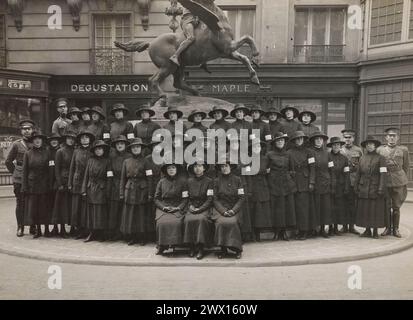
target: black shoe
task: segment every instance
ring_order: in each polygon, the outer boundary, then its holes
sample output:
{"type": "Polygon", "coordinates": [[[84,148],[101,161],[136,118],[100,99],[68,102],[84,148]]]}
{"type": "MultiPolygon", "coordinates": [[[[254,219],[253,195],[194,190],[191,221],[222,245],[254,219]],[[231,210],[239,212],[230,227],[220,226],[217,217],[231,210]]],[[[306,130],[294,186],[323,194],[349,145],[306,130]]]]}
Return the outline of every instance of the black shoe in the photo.
{"type": "Polygon", "coordinates": [[[156,255],[162,255],[164,253],[165,249],[163,246],[160,246],[157,248],[156,255]]]}
{"type": "Polygon", "coordinates": [[[360,231],[359,233],[354,227],[354,225],[352,226],[350,226],[349,230],[349,234],[350,233],[357,235],[360,235],[360,231]]]}
{"type": "Polygon", "coordinates": [[[373,233],[373,238],[375,239],[379,239],[378,231],[377,228],[374,228],[373,233]]]}
{"type": "Polygon", "coordinates": [[[58,227],[55,225],[50,233],[52,237],[57,237],[59,234],[58,227]]]}
{"type": "Polygon", "coordinates": [[[76,235],[77,233],[75,228],[73,227],[71,227],[69,232],[69,236],[72,237],[76,237],[76,235]]]}
{"type": "Polygon", "coordinates": [[[242,253],[243,252],[240,251],[236,252],[236,256],[235,254],[236,259],[241,259],[242,255],[242,253]]]}
{"type": "Polygon", "coordinates": [[[260,233],[261,232],[256,232],[255,234],[255,238],[256,242],[261,242],[260,233]]]}
{"type": "Polygon", "coordinates": [[[299,233],[296,238],[298,240],[302,241],[307,239],[306,237],[306,233],[304,232],[299,232],[299,233]]]}
{"type": "Polygon", "coordinates": [[[279,235],[279,239],[282,239],[284,241],[289,241],[289,239],[288,235],[286,231],[281,231],[279,235]]]}
{"type": "Polygon", "coordinates": [[[348,225],[343,225],[342,229],[339,231],[342,233],[348,233],[349,231],[348,225]]]}
{"type": "Polygon", "coordinates": [[[49,230],[50,229],[46,226],[45,228],[44,237],[48,238],[52,237],[52,235],[49,230]]]}
{"type": "Polygon", "coordinates": [[[134,238],[133,238],[126,244],[129,246],[131,246],[137,243],[137,240],[134,238]]]}
{"type": "Polygon", "coordinates": [[[323,230],[321,231],[320,232],[320,236],[322,236],[324,238],[329,238],[329,237],[328,233],[324,230],[323,230]]]}
{"type": "Polygon", "coordinates": [[[393,236],[397,237],[398,238],[402,238],[401,234],[400,233],[398,228],[394,228],[393,232],[393,236]]]}
{"type": "Polygon", "coordinates": [[[29,233],[30,235],[34,235],[36,232],[36,227],[37,226],[31,225],[29,229],[29,233]]]}
{"type": "Polygon", "coordinates": [[[188,255],[190,258],[196,257],[195,256],[195,249],[190,249],[190,251],[188,255]]]}
{"type": "Polygon", "coordinates": [[[371,237],[372,235],[370,228],[368,228],[359,236],[362,237],[371,237]]]}
{"type": "Polygon", "coordinates": [[[332,227],[329,227],[328,232],[328,236],[330,237],[334,235],[334,231],[332,227]]]}
{"type": "Polygon", "coordinates": [[[35,231],[34,236],[33,234],[33,239],[35,239],[41,237],[42,235],[41,227],[39,226],[38,226],[35,231]]]}
{"type": "Polygon", "coordinates": [[[341,234],[338,229],[338,228],[337,224],[334,228],[333,232],[335,236],[341,236],[341,234]]]}
{"type": "Polygon", "coordinates": [[[91,232],[84,241],[85,243],[90,242],[94,240],[94,234],[91,232]]]}
{"type": "Polygon", "coordinates": [[[19,226],[17,229],[16,237],[17,235],[17,237],[21,237],[24,236],[24,226],[19,226]]]}
{"type": "Polygon", "coordinates": [[[204,254],[203,250],[199,250],[196,256],[197,261],[198,260],[202,260],[204,256],[204,254]]]}
{"type": "Polygon", "coordinates": [[[388,236],[392,234],[392,230],[391,227],[386,227],[385,229],[381,234],[381,236],[388,236]]]}

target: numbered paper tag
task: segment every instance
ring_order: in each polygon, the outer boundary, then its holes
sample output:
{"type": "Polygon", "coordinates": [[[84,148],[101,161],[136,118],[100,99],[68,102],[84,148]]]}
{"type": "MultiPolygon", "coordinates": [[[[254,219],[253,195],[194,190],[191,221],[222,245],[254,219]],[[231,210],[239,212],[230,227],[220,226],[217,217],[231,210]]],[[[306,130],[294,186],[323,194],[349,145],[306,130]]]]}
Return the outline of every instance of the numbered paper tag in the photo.
{"type": "Polygon", "coordinates": [[[128,133],[127,135],[127,139],[133,139],[135,137],[133,133],[128,133]]]}
{"type": "Polygon", "coordinates": [[[107,177],[113,177],[114,176],[113,171],[107,171],[107,177]]]}
{"type": "Polygon", "coordinates": [[[328,163],[328,168],[330,168],[334,167],[334,163],[335,162],[331,161],[329,162],[328,163]]]}
{"type": "Polygon", "coordinates": [[[308,163],[310,164],[315,163],[315,158],[313,157],[309,158],[308,159],[308,163]]]}
{"type": "Polygon", "coordinates": [[[212,189],[208,189],[207,192],[207,196],[213,196],[214,195],[214,191],[212,189]]]}
{"type": "Polygon", "coordinates": [[[54,160],[50,160],[49,162],[49,166],[55,166],[55,164],[54,160]]]}
{"type": "Polygon", "coordinates": [[[238,189],[238,195],[244,195],[244,190],[245,189],[242,188],[238,189]]]}
{"type": "Polygon", "coordinates": [[[387,167],[380,167],[380,173],[387,173],[388,171],[387,172],[387,167]]]}
{"type": "Polygon", "coordinates": [[[350,168],[347,166],[345,167],[344,168],[344,172],[350,172],[350,168]]]}
{"type": "Polygon", "coordinates": [[[266,135],[265,138],[266,141],[270,141],[272,139],[271,135],[266,135]]]}
{"type": "Polygon", "coordinates": [[[153,174],[152,170],[146,170],[146,176],[152,176],[153,174]]]}
{"type": "Polygon", "coordinates": [[[251,141],[252,140],[256,139],[256,135],[255,134],[251,134],[250,137],[251,141]]]}
{"type": "Polygon", "coordinates": [[[110,134],[108,133],[104,133],[103,135],[103,139],[110,139],[110,134]]]}
{"type": "Polygon", "coordinates": [[[189,196],[188,191],[183,191],[182,194],[182,198],[187,198],[189,196]]]}
{"type": "Polygon", "coordinates": [[[252,167],[248,166],[245,168],[246,172],[251,172],[251,168],[252,167]]]}

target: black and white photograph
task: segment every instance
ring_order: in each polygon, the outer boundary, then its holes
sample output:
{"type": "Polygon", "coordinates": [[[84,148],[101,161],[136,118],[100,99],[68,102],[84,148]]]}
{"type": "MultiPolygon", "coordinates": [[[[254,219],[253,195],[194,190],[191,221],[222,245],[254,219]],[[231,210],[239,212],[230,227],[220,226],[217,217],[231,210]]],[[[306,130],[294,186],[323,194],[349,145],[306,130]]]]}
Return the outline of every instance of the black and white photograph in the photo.
{"type": "Polygon", "coordinates": [[[413,0],[0,0],[0,300],[120,300],[151,301],[151,305],[141,305],[153,318],[244,317],[255,319],[264,312],[263,300],[412,300],[413,292],[413,0]]]}

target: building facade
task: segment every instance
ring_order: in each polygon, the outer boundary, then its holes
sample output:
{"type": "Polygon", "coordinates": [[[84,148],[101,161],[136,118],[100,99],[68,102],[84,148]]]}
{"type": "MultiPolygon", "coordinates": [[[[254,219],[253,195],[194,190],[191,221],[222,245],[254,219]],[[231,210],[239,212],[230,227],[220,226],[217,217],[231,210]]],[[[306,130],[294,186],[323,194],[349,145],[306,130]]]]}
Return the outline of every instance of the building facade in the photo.
{"type": "MultiPolygon", "coordinates": [[[[210,74],[196,67],[187,69],[186,80],[199,89],[202,95],[216,97],[233,102],[260,103],[265,108],[293,104],[302,109],[313,110],[317,115],[317,125],[330,136],[337,135],[345,127],[352,127],[360,131],[359,140],[371,133],[381,138],[385,126],[395,125],[401,128],[401,141],[413,153],[413,0],[215,0],[225,10],[233,27],[236,38],[246,34],[253,35],[260,52],[258,73],[261,81],[260,87],[251,84],[245,66],[221,58],[209,64],[210,74]]],[[[56,97],[64,96],[70,98],[71,104],[81,107],[99,104],[107,111],[114,102],[122,102],[132,110],[155,96],[148,85],[148,77],[156,70],[146,52],[129,54],[114,47],[114,40],[124,42],[134,39],[150,40],[162,33],[171,32],[173,18],[165,14],[166,8],[171,8],[171,2],[166,0],[35,0],[9,0],[0,2],[0,69],[0,105],[1,129],[4,136],[11,133],[17,119],[29,114],[48,132],[56,113],[51,103],[56,97]]],[[[247,55],[251,52],[246,46],[239,49],[247,55]]],[[[173,89],[168,81],[165,88],[173,89]]]]}

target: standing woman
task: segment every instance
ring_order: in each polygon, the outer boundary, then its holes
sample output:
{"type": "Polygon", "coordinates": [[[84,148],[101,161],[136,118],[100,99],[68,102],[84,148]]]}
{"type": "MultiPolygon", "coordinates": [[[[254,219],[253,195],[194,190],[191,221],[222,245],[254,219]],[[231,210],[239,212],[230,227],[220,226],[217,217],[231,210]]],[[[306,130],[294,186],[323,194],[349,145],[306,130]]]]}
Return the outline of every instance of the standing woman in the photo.
{"type": "Polygon", "coordinates": [[[311,151],[305,146],[308,138],[303,131],[296,131],[290,138],[291,147],[287,152],[294,168],[294,173],[293,177],[298,191],[294,194],[296,218],[296,226],[298,231],[297,240],[306,240],[309,232],[317,227],[317,225],[311,225],[311,221],[315,221],[314,217],[313,194],[315,183],[315,159],[311,151]]]}
{"type": "Polygon", "coordinates": [[[75,229],[77,234],[75,239],[80,239],[87,236],[86,223],[87,203],[86,198],[82,196],[81,191],[86,166],[90,156],[91,156],[90,147],[94,140],[94,135],[90,132],[84,131],[79,133],[76,140],[79,147],[74,150],[69,172],[68,188],[72,195],[72,206],[71,208],[72,212],[70,222],[71,220],[71,227],[75,229]]]}
{"type": "Polygon", "coordinates": [[[109,140],[107,135],[103,135],[109,133],[109,128],[105,122],[104,123],[105,118],[105,115],[103,109],[99,106],[93,106],[90,111],[91,113],[91,119],[92,119],[91,123],[88,128],[88,130],[94,134],[96,140],[99,139],[107,139],[109,140]]]}
{"type": "Polygon", "coordinates": [[[382,144],[372,136],[369,136],[360,144],[366,151],[360,159],[355,183],[355,191],[358,196],[356,216],[356,225],[365,228],[365,232],[360,236],[365,237],[372,237],[378,240],[378,228],[383,228],[388,226],[389,218],[387,214],[388,202],[386,192],[386,183],[385,179],[387,172],[386,162],[385,158],[376,152],[377,148],[382,144]],[[373,228],[373,235],[370,229],[373,228]]]}
{"type": "Polygon", "coordinates": [[[329,236],[336,235],[341,235],[338,230],[338,225],[340,224],[344,226],[350,224],[347,217],[347,211],[345,197],[349,193],[350,183],[350,173],[349,162],[346,156],[341,153],[341,148],[345,143],[338,137],[332,137],[327,145],[328,148],[331,148],[331,157],[334,164],[333,169],[336,181],[335,188],[332,197],[332,221],[334,225],[330,224],[329,231],[329,236]]]}
{"type": "Polygon", "coordinates": [[[144,246],[147,240],[147,220],[149,215],[148,208],[148,199],[151,182],[151,175],[145,169],[144,157],[142,151],[143,142],[141,138],[134,138],[128,147],[132,156],[127,159],[123,162],[121,174],[119,195],[120,199],[124,201],[123,209],[120,226],[120,231],[128,240],[128,245],[132,245],[139,242],[144,246]]]}
{"type": "Polygon", "coordinates": [[[128,140],[134,138],[133,127],[131,123],[127,121],[126,117],[130,111],[121,103],[116,103],[112,108],[110,113],[116,120],[110,124],[110,136],[111,140],[115,139],[120,135],[124,135],[128,140]]]}
{"type": "Polygon", "coordinates": [[[299,116],[299,112],[298,109],[292,106],[287,106],[282,109],[281,110],[280,112],[285,120],[283,124],[281,132],[285,133],[289,136],[292,136],[294,132],[298,131],[302,131],[302,127],[301,123],[296,120],[295,119],[299,116]]]}
{"type": "Polygon", "coordinates": [[[276,107],[270,107],[266,113],[265,112],[265,116],[269,121],[270,133],[273,138],[277,132],[283,132],[282,129],[283,123],[282,114],[278,111],[276,107]]]}
{"type": "Polygon", "coordinates": [[[188,129],[196,129],[200,130],[205,135],[208,129],[209,128],[202,124],[202,121],[206,118],[207,114],[204,112],[197,109],[193,109],[195,110],[192,110],[188,117],[188,121],[194,124],[188,129]]]}
{"type": "Polygon", "coordinates": [[[30,226],[35,224],[36,228],[33,238],[37,238],[42,236],[41,226],[42,224],[46,227],[50,222],[50,218],[48,214],[49,207],[48,200],[50,190],[49,173],[49,152],[46,147],[47,140],[48,139],[38,131],[33,133],[29,141],[33,143],[33,147],[24,154],[23,161],[22,191],[25,196],[25,208],[24,225],[30,226]]]}
{"type": "Polygon", "coordinates": [[[294,195],[297,189],[293,179],[294,171],[293,163],[290,156],[286,150],[286,145],[288,140],[288,136],[285,133],[279,132],[274,136],[273,143],[273,150],[267,153],[268,165],[270,172],[268,177],[271,196],[271,208],[273,216],[274,234],[274,239],[277,240],[281,239],[286,241],[290,241],[286,229],[296,227],[296,219],[294,195]]]}
{"type": "Polygon", "coordinates": [[[89,107],[85,107],[81,109],[81,119],[79,127],[79,133],[85,131],[87,131],[88,128],[91,124],[91,114],[90,109],[89,107]]]}
{"type": "MultiPolygon", "coordinates": [[[[50,193],[48,199],[49,207],[48,212],[51,222],[54,208],[54,204],[56,196],[57,190],[57,183],[55,175],[55,166],[56,154],[60,147],[62,141],[62,137],[58,134],[55,133],[48,137],[47,141],[48,143],[49,157],[49,173],[50,193]]],[[[48,224],[45,228],[45,237],[54,236],[58,236],[58,226],[55,224],[50,235],[49,228],[48,224]]]]}
{"type": "Polygon", "coordinates": [[[69,111],[67,115],[68,117],[71,121],[71,123],[66,127],[65,132],[72,132],[77,135],[80,131],[81,123],[80,117],[81,119],[81,113],[82,113],[80,109],[76,107],[72,107],[69,111]]]}
{"type": "Polygon", "coordinates": [[[120,185],[122,169],[124,161],[132,157],[130,153],[126,150],[129,143],[125,136],[121,135],[112,141],[112,147],[115,149],[110,153],[111,167],[111,171],[113,172],[113,176],[111,180],[111,190],[109,210],[108,219],[108,231],[110,239],[114,241],[121,239],[120,226],[123,209],[123,205],[124,201],[120,197],[120,185]]]}
{"type": "Polygon", "coordinates": [[[315,132],[319,131],[319,128],[313,124],[316,120],[316,114],[310,111],[303,111],[298,115],[298,119],[300,122],[302,126],[302,130],[306,136],[309,136],[315,132]]]}
{"type": "Polygon", "coordinates": [[[209,245],[211,242],[212,228],[210,219],[214,191],[213,180],[205,175],[205,173],[208,167],[204,160],[201,159],[188,166],[188,172],[192,175],[188,180],[189,201],[186,210],[184,221],[184,243],[190,247],[190,257],[195,257],[195,253],[198,260],[202,259],[204,255],[204,247],[209,245]]]}
{"type": "Polygon", "coordinates": [[[265,113],[261,106],[259,105],[254,105],[251,109],[251,116],[253,120],[252,123],[252,129],[256,129],[260,131],[260,136],[255,138],[259,138],[262,141],[268,142],[269,143],[272,139],[270,128],[268,123],[264,122],[262,119],[265,113]]]}
{"type": "Polygon", "coordinates": [[[213,205],[212,215],[211,218],[214,223],[215,229],[214,244],[221,247],[221,252],[217,255],[220,260],[228,254],[228,249],[234,251],[237,259],[240,259],[242,255],[242,243],[240,223],[240,210],[244,203],[245,193],[241,178],[233,174],[232,170],[236,170],[236,165],[231,163],[228,158],[216,165],[221,173],[215,181],[215,185],[213,205]]]}
{"type": "MultiPolygon", "coordinates": [[[[56,225],[60,224],[60,236],[65,239],[66,235],[65,224],[70,224],[72,201],[71,194],[68,188],[69,173],[71,161],[73,156],[76,134],[72,132],[67,131],[62,137],[63,141],[63,145],[56,153],[55,168],[55,172],[57,188],[52,218],[52,224],[56,225]]],[[[74,228],[72,227],[70,234],[74,235],[74,228]]]]}
{"type": "Polygon", "coordinates": [[[217,106],[213,106],[212,110],[208,113],[209,117],[215,120],[210,126],[210,129],[218,130],[221,129],[226,132],[231,126],[230,122],[224,119],[228,116],[229,112],[225,109],[217,106]]]}
{"type": "Polygon", "coordinates": [[[88,160],[82,186],[82,196],[87,197],[87,213],[86,226],[90,233],[87,237],[84,242],[89,242],[94,240],[98,236],[102,242],[105,240],[105,232],[107,228],[108,214],[108,199],[110,192],[110,187],[111,183],[107,181],[113,177],[113,173],[111,170],[111,166],[109,156],[110,146],[106,144],[103,140],[96,140],[93,144],[91,151],[93,154],[88,160]]]}
{"type": "Polygon", "coordinates": [[[315,225],[320,225],[320,235],[328,239],[328,235],[325,230],[325,226],[332,224],[332,213],[331,196],[335,191],[335,175],[333,170],[334,164],[331,154],[326,149],[325,144],[329,137],[321,132],[315,132],[310,137],[310,143],[312,146],[312,150],[314,154],[315,162],[315,190],[314,188],[315,221],[310,224],[315,225]]]}
{"type": "Polygon", "coordinates": [[[164,177],[158,183],[155,194],[156,216],[155,215],[156,222],[157,254],[160,255],[169,247],[179,246],[183,244],[183,227],[184,209],[187,204],[189,195],[186,181],[177,177],[179,176],[178,171],[181,170],[181,166],[174,164],[164,164],[161,169],[164,175],[164,177]]]}
{"type": "MultiPolygon", "coordinates": [[[[159,124],[150,119],[155,115],[155,111],[148,105],[142,105],[137,109],[135,113],[138,120],[141,120],[141,122],[136,123],[134,127],[134,134],[136,138],[141,138],[144,144],[148,144],[151,143],[153,134],[156,130],[161,128],[159,124]]],[[[149,154],[149,150],[145,148],[143,152],[145,156],[149,154]]]]}

